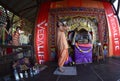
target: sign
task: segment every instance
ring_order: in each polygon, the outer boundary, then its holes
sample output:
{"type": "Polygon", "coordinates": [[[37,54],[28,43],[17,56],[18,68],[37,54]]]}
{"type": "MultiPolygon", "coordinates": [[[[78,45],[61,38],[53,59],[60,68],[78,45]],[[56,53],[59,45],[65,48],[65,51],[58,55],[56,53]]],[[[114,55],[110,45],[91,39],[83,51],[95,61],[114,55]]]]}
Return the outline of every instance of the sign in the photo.
{"type": "MultiPolygon", "coordinates": [[[[111,4],[106,2],[103,2],[104,7],[107,19],[108,23],[109,34],[111,42],[110,44],[111,44],[112,49],[108,49],[111,50],[113,50],[113,52],[112,52],[114,56],[120,56],[120,37],[119,24],[117,17],[114,13],[113,9],[111,4]]],[[[109,53],[111,53],[110,51],[109,53]]]]}
{"type": "Polygon", "coordinates": [[[34,37],[35,37],[34,42],[35,48],[35,52],[37,59],[38,63],[41,64],[48,60],[48,24],[47,26],[48,22],[48,15],[50,7],[50,2],[46,2],[42,4],[39,8],[38,14],[36,22],[35,32],[34,37]]]}

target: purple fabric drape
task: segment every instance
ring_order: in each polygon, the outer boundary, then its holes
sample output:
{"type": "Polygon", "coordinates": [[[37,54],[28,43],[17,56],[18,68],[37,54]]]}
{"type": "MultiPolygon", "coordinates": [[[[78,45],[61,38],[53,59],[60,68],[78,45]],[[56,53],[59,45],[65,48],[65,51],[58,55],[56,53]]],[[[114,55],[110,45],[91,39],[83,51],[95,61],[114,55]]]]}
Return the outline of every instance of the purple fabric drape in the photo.
{"type": "Polygon", "coordinates": [[[92,47],[91,45],[87,46],[86,45],[84,46],[82,45],[81,47],[79,44],[79,48],[84,51],[86,52],[82,52],[75,46],[74,45],[75,50],[74,48],[75,58],[76,65],[77,64],[81,64],[88,63],[92,63],[92,47]],[[87,50],[91,49],[90,51],[87,50]]]}

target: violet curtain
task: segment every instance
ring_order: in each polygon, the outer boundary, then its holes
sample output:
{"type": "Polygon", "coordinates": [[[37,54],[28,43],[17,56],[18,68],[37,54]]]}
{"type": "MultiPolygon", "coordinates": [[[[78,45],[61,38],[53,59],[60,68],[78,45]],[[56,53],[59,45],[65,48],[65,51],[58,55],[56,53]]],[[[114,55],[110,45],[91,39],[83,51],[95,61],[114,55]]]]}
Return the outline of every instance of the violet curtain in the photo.
{"type": "Polygon", "coordinates": [[[76,64],[81,64],[88,63],[92,63],[92,45],[90,44],[79,44],[78,48],[79,46],[79,50],[76,46],[74,46],[75,60],[76,64]],[[80,51],[81,50],[83,51],[80,51]]]}

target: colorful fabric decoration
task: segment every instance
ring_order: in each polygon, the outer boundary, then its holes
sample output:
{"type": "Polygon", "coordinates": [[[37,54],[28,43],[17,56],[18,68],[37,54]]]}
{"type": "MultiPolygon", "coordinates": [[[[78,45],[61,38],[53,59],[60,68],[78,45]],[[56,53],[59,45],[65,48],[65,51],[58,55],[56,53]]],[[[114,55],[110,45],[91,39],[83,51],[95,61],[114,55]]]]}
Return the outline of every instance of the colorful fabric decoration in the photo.
{"type": "Polygon", "coordinates": [[[75,44],[75,45],[80,52],[87,53],[91,51],[92,50],[92,46],[91,48],[87,50],[83,50],[79,48],[78,44],[75,44]]]}

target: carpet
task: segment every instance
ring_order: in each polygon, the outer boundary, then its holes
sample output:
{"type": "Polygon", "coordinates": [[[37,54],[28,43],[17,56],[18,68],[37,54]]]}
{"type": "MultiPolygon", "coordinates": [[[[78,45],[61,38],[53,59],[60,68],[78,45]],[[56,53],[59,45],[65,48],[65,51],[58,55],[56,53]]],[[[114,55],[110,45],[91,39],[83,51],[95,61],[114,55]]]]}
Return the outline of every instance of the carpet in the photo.
{"type": "Polygon", "coordinates": [[[62,68],[66,71],[64,72],[63,73],[58,71],[58,68],[55,70],[53,74],[58,75],[77,75],[76,67],[64,67],[62,68]]]}

